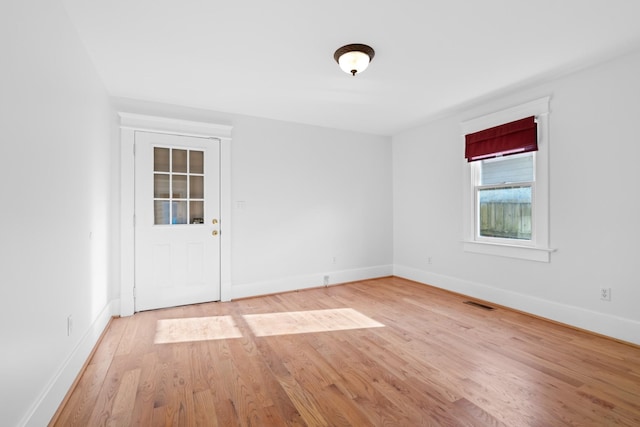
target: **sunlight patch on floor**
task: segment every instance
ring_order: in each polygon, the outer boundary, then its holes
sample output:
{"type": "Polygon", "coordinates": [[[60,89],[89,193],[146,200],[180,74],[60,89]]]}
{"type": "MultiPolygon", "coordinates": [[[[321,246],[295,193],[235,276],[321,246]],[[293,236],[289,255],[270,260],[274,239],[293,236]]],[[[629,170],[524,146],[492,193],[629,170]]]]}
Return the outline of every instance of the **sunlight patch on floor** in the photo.
{"type": "Polygon", "coordinates": [[[198,341],[215,340],[233,338],[241,338],[242,334],[236,325],[231,316],[215,316],[213,317],[183,318],[171,319],[161,319],[157,321],[156,333],[154,343],[159,344],[198,341]]]}
{"type": "Polygon", "coordinates": [[[268,336],[345,330],[367,328],[384,327],[385,325],[370,318],[351,308],[343,308],[339,309],[333,309],[306,311],[259,314],[252,314],[243,316],[256,336],[268,336]]]}

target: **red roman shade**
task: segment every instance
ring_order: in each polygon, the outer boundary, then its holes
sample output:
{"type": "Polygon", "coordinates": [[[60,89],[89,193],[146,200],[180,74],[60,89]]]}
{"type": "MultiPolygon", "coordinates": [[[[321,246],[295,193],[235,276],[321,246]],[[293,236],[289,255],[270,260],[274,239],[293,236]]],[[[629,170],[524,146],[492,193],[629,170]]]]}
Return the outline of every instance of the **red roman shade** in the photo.
{"type": "Polygon", "coordinates": [[[537,142],[537,126],[535,122],[535,116],[529,117],[484,130],[466,135],[465,157],[469,162],[491,158],[534,151],[538,151],[537,142]]]}

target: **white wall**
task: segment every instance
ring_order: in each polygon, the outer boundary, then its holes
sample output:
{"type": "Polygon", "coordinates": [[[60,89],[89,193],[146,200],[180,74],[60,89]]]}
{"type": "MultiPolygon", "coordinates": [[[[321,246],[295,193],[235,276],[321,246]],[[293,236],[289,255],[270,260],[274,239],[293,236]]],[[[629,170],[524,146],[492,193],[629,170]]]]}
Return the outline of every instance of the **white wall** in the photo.
{"type": "Polygon", "coordinates": [[[46,425],[78,372],[109,317],[111,173],[110,140],[112,113],[107,95],[59,2],[10,0],[3,3],[0,19],[0,50],[3,56],[0,71],[0,124],[2,147],[0,178],[2,184],[0,234],[0,268],[2,284],[0,288],[0,328],[2,347],[0,354],[0,426],[46,425]],[[67,337],[67,318],[73,315],[73,333],[67,337]]]}
{"type": "Polygon", "coordinates": [[[233,298],[322,285],[325,274],[330,276],[330,284],[392,274],[391,144],[388,138],[254,118],[242,117],[235,120],[232,147],[232,268],[233,298]]]}
{"type": "Polygon", "coordinates": [[[396,274],[632,342],[640,344],[640,277],[637,266],[639,256],[640,180],[640,142],[636,125],[640,112],[640,51],[545,83],[518,90],[397,135],[393,139],[394,211],[394,261],[396,274]],[[461,121],[504,109],[547,95],[551,95],[550,133],[550,243],[558,251],[551,255],[550,264],[463,252],[462,181],[464,143],[460,126],[461,121]],[[612,302],[600,301],[599,287],[612,287],[612,302]]]}
{"type": "Polygon", "coordinates": [[[326,274],[331,284],[383,276],[392,274],[392,213],[391,138],[298,124],[119,98],[113,98],[117,111],[216,123],[233,126],[231,148],[231,298],[237,298],[321,286],[326,274]]]}

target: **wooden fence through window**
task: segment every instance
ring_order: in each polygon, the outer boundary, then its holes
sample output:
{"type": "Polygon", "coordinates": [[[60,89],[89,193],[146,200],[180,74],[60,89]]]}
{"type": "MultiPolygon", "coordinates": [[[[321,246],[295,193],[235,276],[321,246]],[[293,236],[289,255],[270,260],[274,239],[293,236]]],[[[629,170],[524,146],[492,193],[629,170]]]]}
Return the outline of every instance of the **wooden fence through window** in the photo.
{"type": "Polygon", "coordinates": [[[486,237],[493,237],[519,239],[527,240],[531,239],[531,228],[532,222],[531,207],[531,203],[514,203],[489,202],[480,204],[480,235],[486,237]]]}

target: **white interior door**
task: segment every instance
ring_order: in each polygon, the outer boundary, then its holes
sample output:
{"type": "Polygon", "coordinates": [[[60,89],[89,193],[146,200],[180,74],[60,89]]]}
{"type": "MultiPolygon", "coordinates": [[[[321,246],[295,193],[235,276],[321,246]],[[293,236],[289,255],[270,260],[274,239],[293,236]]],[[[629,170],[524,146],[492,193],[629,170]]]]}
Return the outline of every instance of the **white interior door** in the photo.
{"type": "Polygon", "coordinates": [[[220,201],[220,141],[213,139],[135,131],[135,311],[220,300],[220,240],[219,235],[220,201]]]}

